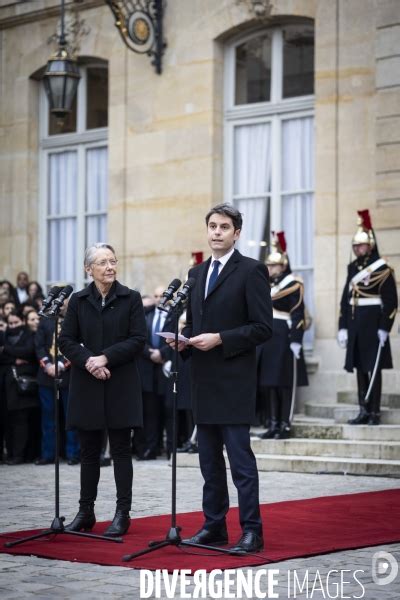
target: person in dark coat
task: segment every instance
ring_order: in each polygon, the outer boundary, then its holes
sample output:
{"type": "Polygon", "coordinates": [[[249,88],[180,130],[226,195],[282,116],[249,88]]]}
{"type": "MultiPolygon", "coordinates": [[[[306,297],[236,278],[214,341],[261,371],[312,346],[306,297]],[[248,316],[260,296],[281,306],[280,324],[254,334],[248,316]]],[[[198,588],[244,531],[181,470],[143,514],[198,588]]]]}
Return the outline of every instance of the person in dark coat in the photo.
{"type": "Polygon", "coordinates": [[[368,210],[358,211],[358,228],[352,240],[352,245],[356,259],[348,265],[347,276],[341,299],[338,338],[339,345],[346,349],[345,370],[349,372],[357,371],[359,414],[353,419],[348,422],[353,425],[365,424],[380,425],[380,410],[382,383],[382,369],[393,369],[389,335],[397,312],[398,302],[394,272],[385,259],[380,257],[368,210]],[[381,353],[369,398],[365,400],[376,362],[379,348],[381,353]]]}
{"type": "Polygon", "coordinates": [[[271,295],[273,310],[273,336],[259,348],[259,377],[258,381],[259,389],[266,398],[268,404],[270,421],[268,429],[260,435],[261,439],[273,438],[278,439],[285,439],[289,437],[295,395],[294,382],[294,369],[296,369],[296,386],[308,386],[308,381],[302,347],[302,343],[305,325],[304,303],[303,299],[304,293],[303,283],[292,274],[286,248],[284,232],[279,232],[272,237],[271,251],[266,260],[271,282],[271,295]]]}
{"type": "Polygon", "coordinates": [[[167,379],[163,372],[163,364],[169,359],[171,352],[164,339],[156,332],[173,330],[172,316],[165,311],[159,310],[158,306],[165,288],[158,286],[154,292],[154,306],[145,312],[147,331],[146,343],[141,355],[138,359],[138,365],[142,384],[143,406],[143,430],[135,431],[135,447],[138,460],[148,460],[155,459],[158,455],[165,425],[167,433],[167,456],[172,451],[172,415],[166,403],[167,379]]]}
{"type": "Polygon", "coordinates": [[[13,465],[22,463],[26,460],[30,437],[30,420],[32,409],[37,408],[39,402],[37,389],[29,393],[20,393],[15,377],[25,375],[35,378],[37,370],[37,363],[34,346],[34,335],[25,324],[22,314],[17,311],[11,311],[7,317],[7,329],[3,334],[3,339],[0,343],[2,364],[7,365],[4,384],[7,409],[7,419],[6,443],[8,453],[7,464],[13,465]]]}
{"type": "MultiPolygon", "coordinates": [[[[259,490],[257,465],[250,443],[250,426],[255,416],[257,372],[256,346],[266,341],[272,333],[272,312],[268,274],[264,264],[242,255],[233,247],[242,229],[242,216],[232,205],[222,204],[211,209],[206,216],[208,240],[212,255],[207,261],[189,271],[189,276],[197,280],[187,305],[187,325],[182,332],[190,341],[192,368],[192,402],[195,422],[197,426],[200,466],[204,480],[203,495],[203,509],[205,520],[203,526],[189,541],[205,545],[227,543],[226,516],[229,506],[229,499],[223,445],[226,447],[233,480],[238,492],[240,521],[243,534],[234,549],[243,552],[256,552],[263,548],[263,535],[259,504],[259,490]]],[[[184,350],[186,342],[179,342],[178,350],[184,350]]]]}
{"type": "Polygon", "coordinates": [[[146,327],[142,302],[139,293],[122,285],[116,280],[117,261],[113,247],[101,242],[86,249],[84,264],[86,272],[93,278],[93,283],[71,297],[60,335],[60,350],[71,363],[70,388],[67,416],[67,427],[75,427],[78,431],[81,448],[81,474],[80,509],[74,520],[66,528],[73,531],[90,530],[95,524],[94,505],[100,473],[100,459],[104,429],[108,430],[117,494],[116,512],[112,523],[104,535],[121,536],[128,530],[130,523],[129,513],[132,501],[132,479],[131,428],[142,425],[142,405],[141,386],[136,357],[141,353],[146,337],[146,327]]]}
{"type": "MultiPolygon", "coordinates": [[[[40,365],[37,376],[39,387],[39,393],[41,405],[41,457],[35,461],[35,465],[46,465],[54,462],[55,456],[55,418],[54,395],[55,361],[54,353],[55,333],[55,320],[42,318],[35,336],[35,350],[40,365]]],[[[59,394],[65,416],[67,411],[69,390],[70,370],[70,361],[59,353],[57,360],[58,364],[59,394]]],[[[66,433],[66,458],[69,465],[79,464],[79,442],[76,430],[68,429],[66,433]]],[[[65,301],[60,311],[60,318],[58,322],[59,332],[68,306],[68,301],[65,301]]]]}

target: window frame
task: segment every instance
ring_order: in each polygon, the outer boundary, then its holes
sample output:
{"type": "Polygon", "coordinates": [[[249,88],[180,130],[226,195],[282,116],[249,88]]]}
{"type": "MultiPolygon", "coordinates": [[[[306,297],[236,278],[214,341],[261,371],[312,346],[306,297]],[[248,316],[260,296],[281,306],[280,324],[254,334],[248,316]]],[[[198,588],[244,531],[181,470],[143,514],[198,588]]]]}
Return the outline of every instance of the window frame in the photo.
{"type": "MultiPolygon", "coordinates": [[[[270,212],[270,229],[277,231],[282,230],[283,214],[282,197],[291,195],[309,193],[315,194],[315,187],[311,190],[299,190],[283,191],[281,187],[282,165],[282,125],[285,120],[310,117],[315,118],[315,95],[306,95],[293,98],[282,98],[283,68],[283,37],[282,30],[284,24],[268,26],[271,33],[271,92],[269,101],[235,105],[235,89],[236,47],[263,34],[266,26],[254,29],[249,33],[243,34],[232,40],[230,44],[225,47],[224,58],[224,121],[223,144],[224,151],[223,174],[224,202],[234,202],[239,198],[234,193],[234,157],[235,149],[234,145],[235,127],[246,125],[255,125],[265,123],[270,123],[271,131],[271,146],[273,155],[271,163],[271,189],[269,193],[254,194],[239,197],[244,199],[259,197],[269,198],[270,212]]],[[[313,273],[315,268],[314,263],[301,265],[293,262],[292,267],[294,271],[308,271],[313,273]]]]}
{"type": "Polygon", "coordinates": [[[86,111],[87,69],[93,66],[109,69],[105,63],[93,61],[80,66],[81,79],[77,91],[77,132],[71,133],[49,135],[48,101],[43,85],[40,86],[39,113],[40,152],[39,163],[39,263],[38,276],[47,288],[55,282],[47,279],[48,239],[48,221],[52,218],[48,214],[49,156],[54,153],[61,153],[74,150],[77,154],[77,192],[76,231],[76,247],[75,281],[67,282],[73,285],[75,290],[79,289],[87,282],[83,268],[83,256],[85,248],[85,228],[87,216],[97,214],[107,215],[108,211],[86,212],[86,185],[87,181],[86,162],[86,152],[92,148],[108,148],[108,127],[86,130],[86,111]]]}

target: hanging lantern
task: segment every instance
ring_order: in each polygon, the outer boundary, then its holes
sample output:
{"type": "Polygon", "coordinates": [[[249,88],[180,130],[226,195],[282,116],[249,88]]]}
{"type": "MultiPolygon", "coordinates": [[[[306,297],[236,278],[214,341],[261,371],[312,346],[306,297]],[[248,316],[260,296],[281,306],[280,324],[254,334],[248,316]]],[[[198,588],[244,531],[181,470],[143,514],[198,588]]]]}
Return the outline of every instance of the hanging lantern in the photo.
{"type": "Polygon", "coordinates": [[[63,120],[71,110],[79,82],[80,76],[77,60],[68,53],[64,30],[64,0],[61,0],[61,32],[59,40],[59,47],[56,53],[49,58],[43,78],[45,90],[49,101],[50,111],[58,118],[63,120]]]}

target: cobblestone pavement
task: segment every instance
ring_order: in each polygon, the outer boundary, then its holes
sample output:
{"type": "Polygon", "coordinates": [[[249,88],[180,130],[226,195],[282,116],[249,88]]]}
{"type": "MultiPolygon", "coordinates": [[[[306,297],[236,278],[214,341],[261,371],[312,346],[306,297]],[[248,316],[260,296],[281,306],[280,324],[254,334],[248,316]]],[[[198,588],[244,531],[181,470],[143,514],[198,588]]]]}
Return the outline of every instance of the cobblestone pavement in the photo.
{"type": "MultiPolygon", "coordinates": [[[[252,596],[243,593],[243,597],[267,597],[307,599],[338,598],[363,598],[370,600],[400,599],[400,572],[392,582],[385,585],[377,584],[395,572],[400,560],[400,543],[387,546],[340,552],[304,559],[295,559],[252,569],[250,574],[254,579],[260,577],[261,596],[255,586],[252,596]],[[373,557],[380,551],[389,552],[394,558],[388,563],[382,558],[374,580],[372,572],[373,557]],[[276,586],[267,593],[268,576],[276,578],[276,586]],[[271,573],[272,569],[280,570],[277,574],[271,573]],[[340,589],[340,575],[344,581],[340,589]]],[[[103,566],[42,559],[32,556],[15,556],[0,554],[0,600],[17,600],[28,597],[44,600],[75,598],[79,600],[99,599],[140,599],[140,571],[129,568],[103,566]]],[[[1,493],[0,498],[0,532],[27,528],[42,528],[51,524],[54,514],[54,466],[36,466],[35,465],[0,466],[1,493]]],[[[319,496],[397,488],[400,482],[396,479],[331,475],[319,475],[263,472],[260,476],[260,494],[262,503],[319,496]]],[[[134,463],[134,496],[133,517],[170,512],[170,487],[171,469],[164,458],[144,463],[134,463]]],[[[201,510],[202,481],[198,468],[178,469],[178,511],[201,510]]],[[[79,466],[60,466],[60,514],[69,519],[76,513],[79,485],[79,466]]],[[[102,468],[96,512],[98,520],[108,520],[113,516],[115,505],[115,492],[112,468],[102,468]]],[[[234,588],[227,586],[222,594],[217,585],[209,587],[207,597],[232,598],[240,596],[230,594],[234,588]]],[[[185,598],[178,585],[174,599],[185,598]]],[[[236,493],[231,486],[231,502],[235,505],[236,493]]],[[[168,598],[165,588],[161,585],[161,598],[168,598]]],[[[188,588],[190,594],[195,589],[193,580],[188,588]]],[[[238,573],[233,573],[234,583],[239,581],[238,573]]],[[[244,570],[245,575],[249,578],[249,570],[244,570]]]]}

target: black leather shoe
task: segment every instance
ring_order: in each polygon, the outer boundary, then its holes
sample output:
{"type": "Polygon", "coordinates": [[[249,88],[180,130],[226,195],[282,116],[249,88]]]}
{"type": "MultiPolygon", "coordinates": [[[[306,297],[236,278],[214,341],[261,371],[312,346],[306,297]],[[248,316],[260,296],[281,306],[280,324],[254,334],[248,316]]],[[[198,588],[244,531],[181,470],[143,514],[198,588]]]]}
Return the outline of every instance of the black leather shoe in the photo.
{"type": "Polygon", "coordinates": [[[40,466],[42,466],[50,464],[54,464],[54,460],[50,459],[42,458],[40,458],[35,461],[35,465],[40,466]]]}
{"type": "Polygon", "coordinates": [[[368,425],[380,425],[381,420],[380,418],[380,414],[378,413],[370,413],[368,421],[368,425]]]}
{"type": "Polygon", "coordinates": [[[358,415],[353,419],[348,420],[348,424],[353,425],[357,425],[366,424],[369,422],[370,414],[363,408],[362,407],[358,415]]]}
{"type": "Polygon", "coordinates": [[[279,425],[277,421],[276,420],[272,420],[267,430],[258,436],[261,439],[271,439],[275,438],[276,434],[279,433],[279,425]]]}
{"type": "Polygon", "coordinates": [[[21,457],[14,457],[6,460],[6,464],[11,466],[16,465],[22,464],[24,463],[24,459],[21,457]]]}
{"type": "Polygon", "coordinates": [[[287,439],[290,437],[290,426],[288,423],[282,422],[280,428],[276,433],[274,437],[274,439],[278,439],[282,440],[287,439]]]}
{"type": "Polygon", "coordinates": [[[204,528],[198,531],[195,535],[190,538],[184,539],[183,541],[195,544],[206,545],[214,545],[212,546],[226,545],[228,542],[228,535],[226,527],[216,529],[208,529],[204,528]]]}
{"type": "Polygon", "coordinates": [[[143,455],[137,457],[137,460],[155,460],[157,457],[157,453],[148,449],[143,453],[143,455]]]}
{"type": "Polygon", "coordinates": [[[63,528],[67,531],[74,531],[78,532],[83,531],[91,531],[96,523],[96,519],[93,507],[88,507],[86,508],[81,508],[71,523],[68,524],[63,528]]]}
{"type": "Polygon", "coordinates": [[[67,460],[67,464],[70,465],[70,466],[79,464],[80,460],[78,459],[80,458],[74,457],[67,460]]]}
{"type": "Polygon", "coordinates": [[[117,509],[115,515],[111,524],[105,531],[103,535],[109,537],[118,537],[124,535],[128,530],[130,526],[130,522],[129,511],[125,511],[117,509]]]}
{"type": "Polygon", "coordinates": [[[263,550],[264,544],[263,537],[258,535],[254,532],[249,531],[244,533],[236,545],[233,548],[229,549],[236,552],[249,553],[254,553],[263,550]]]}

